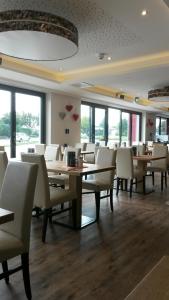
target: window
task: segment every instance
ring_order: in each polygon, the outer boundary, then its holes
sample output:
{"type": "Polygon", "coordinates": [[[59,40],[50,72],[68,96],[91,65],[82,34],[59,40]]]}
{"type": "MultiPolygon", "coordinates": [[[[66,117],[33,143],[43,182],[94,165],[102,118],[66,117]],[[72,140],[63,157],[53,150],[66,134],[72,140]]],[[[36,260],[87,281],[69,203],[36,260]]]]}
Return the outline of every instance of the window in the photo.
{"type": "Polygon", "coordinates": [[[28,148],[34,148],[35,143],[45,142],[45,117],[44,119],[45,111],[45,94],[28,90],[12,87],[8,86],[0,85],[0,104],[1,108],[0,115],[0,145],[4,145],[9,158],[10,157],[19,157],[21,152],[27,152],[28,148]]]}
{"type": "Polygon", "coordinates": [[[130,145],[130,114],[125,112],[122,112],[121,130],[121,143],[122,145],[126,144],[124,145],[128,146],[130,145]]]}
{"type": "Polygon", "coordinates": [[[108,111],[108,145],[110,145],[110,146],[115,144],[119,144],[120,142],[120,110],[109,108],[108,111]]]}
{"type": "Polygon", "coordinates": [[[168,132],[167,128],[168,124],[168,119],[166,118],[160,117],[156,117],[156,140],[159,141],[163,142],[164,141],[168,141],[168,132]]]}
{"type": "Polygon", "coordinates": [[[132,121],[131,119],[132,124],[131,129],[132,127],[132,134],[131,132],[132,138],[132,144],[135,145],[133,144],[137,145],[139,143],[140,139],[140,115],[138,114],[132,114],[131,117],[132,121]]]}
{"type": "Polygon", "coordinates": [[[94,143],[98,143],[101,145],[106,145],[110,146],[116,143],[119,144],[125,143],[128,146],[133,145],[131,144],[138,143],[141,139],[141,115],[140,113],[124,111],[122,110],[100,105],[86,102],[83,102],[81,106],[81,142],[89,141],[94,143]]]}
{"type": "Polygon", "coordinates": [[[99,143],[100,145],[105,146],[105,141],[106,143],[105,138],[106,140],[105,133],[105,109],[99,108],[95,108],[95,120],[94,124],[95,128],[95,143],[99,143]]]}
{"type": "Polygon", "coordinates": [[[167,119],[161,118],[161,135],[167,135],[167,119]]]}
{"type": "Polygon", "coordinates": [[[84,142],[88,142],[90,141],[91,131],[91,110],[90,106],[86,105],[81,105],[81,140],[82,144],[84,142]]]}

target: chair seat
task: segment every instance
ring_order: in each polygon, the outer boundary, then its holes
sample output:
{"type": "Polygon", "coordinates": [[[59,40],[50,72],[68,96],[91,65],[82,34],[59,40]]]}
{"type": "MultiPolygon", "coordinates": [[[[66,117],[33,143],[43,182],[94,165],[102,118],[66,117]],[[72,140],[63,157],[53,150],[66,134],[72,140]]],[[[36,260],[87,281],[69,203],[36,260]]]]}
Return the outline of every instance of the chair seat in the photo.
{"type": "Polygon", "coordinates": [[[153,172],[162,172],[165,171],[163,172],[168,171],[164,168],[157,167],[149,166],[145,169],[148,171],[153,172]]]}
{"type": "Polygon", "coordinates": [[[18,255],[19,255],[24,252],[24,245],[21,241],[11,234],[8,233],[2,230],[0,230],[0,261],[2,262],[18,255]]]}
{"type": "Polygon", "coordinates": [[[99,191],[105,190],[110,188],[111,187],[109,183],[105,182],[105,184],[103,181],[101,182],[94,180],[83,180],[82,183],[83,190],[84,189],[99,191]]]}
{"type": "Polygon", "coordinates": [[[76,198],[75,192],[74,194],[71,190],[70,192],[70,190],[58,189],[51,187],[50,188],[50,203],[48,207],[47,208],[53,207],[55,205],[63,203],[68,201],[72,201],[71,200],[76,198]]]}

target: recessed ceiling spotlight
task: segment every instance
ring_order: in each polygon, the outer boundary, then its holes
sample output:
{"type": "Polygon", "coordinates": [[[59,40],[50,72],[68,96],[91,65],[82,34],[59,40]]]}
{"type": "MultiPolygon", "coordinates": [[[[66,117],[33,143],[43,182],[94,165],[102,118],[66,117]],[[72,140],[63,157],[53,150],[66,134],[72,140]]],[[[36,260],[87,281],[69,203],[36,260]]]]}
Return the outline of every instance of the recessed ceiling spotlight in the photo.
{"type": "Polygon", "coordinates": [[[147,14],[147,10],[143,9],[145,10],[142,10],[141,14],[142,16],[146,16],[147,14]]]}
{"type": "Polygon", "coordinates": [[[98,53],[97,56],[99,60],[103,60],[107,54],[102,52],[100,53],[98,53]]]}
{"type": "Polygon", "coordinates": [[[109,61],[113,58],[111,56],[106,53],[102,52],[101,53],[97,53],[96,55],[97,57],[100,61],[105,60],[109,60],[109,61]]]}

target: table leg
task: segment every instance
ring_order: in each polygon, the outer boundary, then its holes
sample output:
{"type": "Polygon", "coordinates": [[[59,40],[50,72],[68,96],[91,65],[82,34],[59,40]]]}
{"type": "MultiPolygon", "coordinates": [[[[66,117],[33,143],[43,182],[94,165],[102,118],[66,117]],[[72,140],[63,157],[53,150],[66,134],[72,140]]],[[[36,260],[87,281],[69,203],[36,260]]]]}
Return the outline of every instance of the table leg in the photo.
{"type": "Polygon", "coordinates": [[[138,168],[142,171],[139,173],[144,173],[145,175],[145,192],[143,189],[143,184],[142,179],[143,179],[142,177],[137,180],[140,180],[140,182],[138,182],[137,187],[137,192],[143,193],[144,192],[146,194],[152,193],[154,190],[152,189],[148,190],[146,186],[146,174],[147,162],[143,161],[138,161],[138,168]]]}
{"type": "Polygon", "coordinates": [[[75,191],[77,197],[76,206],[76,229],[80,229],[89,225],[97,221],[95,220],[97,219],[82,215],[82,177],[80,176],[76,176],[70,175],[69,178],[69,186],[71,190],[75,191]]]}

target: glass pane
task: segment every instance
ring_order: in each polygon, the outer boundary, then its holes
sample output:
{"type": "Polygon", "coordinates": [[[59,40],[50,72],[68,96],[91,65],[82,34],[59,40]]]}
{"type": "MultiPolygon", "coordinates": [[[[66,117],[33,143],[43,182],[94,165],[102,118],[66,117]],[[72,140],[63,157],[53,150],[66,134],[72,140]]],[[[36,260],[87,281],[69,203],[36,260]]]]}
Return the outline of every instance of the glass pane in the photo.
{"type": "Polygon", "coordinates": [[[11,113],[10,115],[11,107],[11,93],[7,91],[1,90],[0,91],[0,108],[1,106],[0,113],[0,146],[5,146],[5,150],[7,153],[8,157],[10,157],[10,144],[11,126],[11,113]]]}
{"type": "Polygon", "coordinates": [[[160,122],[160,118],[156,118],[156,135],[159,135],[159,130],[160,122]]]}
{"type": "Polygon", "coordinates": [[[97,108],[95,108],[95,143],[98,143],[103,146],[105,145],[105,109],[97,108]]]}
{"type": "Polygon", "coordinates": [[[119,132],[120,124],[120,110],[114,109],[109,108],[108,113],[108,146],[114,146],[115,144],[119,144],[120,140],[120,130],[119,132]]]}
{"type": "Polygon", "coordinates": [[[130,114],[125,112],[122,112],[122,122],[121,127],[122,125],[121,138],[121,145],[124,146],[124,145],[126,146],[130,146],[130,114]]]}
{"type": "Polygon", "coordinates": [[[28,95],[26,94],[16,93],[16,157],[20,157],[20,153],[23,152],[27,152],[29,147],[30,148],[34,148],[35,144],[41,143],[40,142],[40,112],[41,98],[36,96],[28,95]]]}
{"type": "Polygon", "coordinates": [[[161,135],[166,135],[167,133],[167,119],[165,119],[161,118],[161,135]]]}
{"type": "Polygon", "coordinates": [[[84,142],[89,142],[90,140],[91,125],[90,120],[90,106],[85,105],[81,105],[81,140],[82,144],[84,142]]]}
{"type": "Polygon", "coordinates": [[[137,145],[139,142],[140,125],[140,115],[134,114],[132,114],[132,144],[133,144],[137,145]]]}

